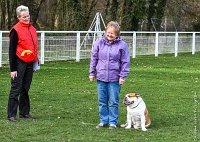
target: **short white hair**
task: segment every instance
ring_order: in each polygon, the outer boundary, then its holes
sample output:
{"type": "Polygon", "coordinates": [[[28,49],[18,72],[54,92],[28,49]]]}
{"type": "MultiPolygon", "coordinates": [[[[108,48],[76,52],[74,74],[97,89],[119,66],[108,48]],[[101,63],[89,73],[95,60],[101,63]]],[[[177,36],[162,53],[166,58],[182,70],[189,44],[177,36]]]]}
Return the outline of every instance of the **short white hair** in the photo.
{"type": "Polygon", "coordinates": [[[114,21],[110,21],[107,25],[106,28],[106,32],[109,27],[114,27],[115,28],[115,32],[118,37],[120,34],[120,27],[118,23],[119,22],[114,21]]]}
{"type": "Polygon", "coordinates": [[[16,12],[17,16],[20,16],[21,12],[25,11],[29,12],[29,8],[23,5],[21,5],[16,8],[16,12]]]}

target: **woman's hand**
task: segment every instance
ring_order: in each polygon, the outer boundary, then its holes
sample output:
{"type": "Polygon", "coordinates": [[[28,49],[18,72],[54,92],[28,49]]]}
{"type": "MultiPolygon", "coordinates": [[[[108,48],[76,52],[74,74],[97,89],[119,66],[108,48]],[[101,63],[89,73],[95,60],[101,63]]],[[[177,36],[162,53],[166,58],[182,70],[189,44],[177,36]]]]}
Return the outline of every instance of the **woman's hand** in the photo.
{"type": "Polygon", "coordinates": [[[11,77],[14,81],[15,77],[17,77],[17,71],[14,71],[10,73],[10,74],[11,77]]]}
{"type": "Polygon", "coordinates": [[[93,76],[89,76],[90,81],[94,81],[95,79],[95,77],[93,76]]]}
{"type": "Polygon", "coordinates": [[[125,80],[121,78],[119,80],[119,84],[121,85],[125,83],[125,80]]]}

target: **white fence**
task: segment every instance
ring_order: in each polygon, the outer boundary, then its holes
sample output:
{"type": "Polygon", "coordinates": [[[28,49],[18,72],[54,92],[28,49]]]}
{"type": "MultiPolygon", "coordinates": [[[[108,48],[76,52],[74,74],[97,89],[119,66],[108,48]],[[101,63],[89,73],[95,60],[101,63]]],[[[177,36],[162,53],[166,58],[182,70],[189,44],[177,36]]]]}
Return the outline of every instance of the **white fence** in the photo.
{"type": "MultiPolygon", "coordinates": [[[[123,31],[121,34],[122,39],[127,42],[130,50],[131,56],[136,59],[136,55],[153,55],[157,56],[160,54],[170,54],[168,53],[174,54],[175,58],[179,54],[177,53],[190,52],[193,54],[196,52],[200,51],[200,32],[130,32],[123,31]]],[[[93,31],[87,32],[89,31],[38,31],[39,49],[39,56],[42,65],[46,61],[69,60],[76,60],[77,62],[83,59],[90,58],[90,54],[93,42],[98,36],[104,33],[97,33],[93,31]]],[[[0,68],[4,64],[8,64],[9,62],[8,56],[9,48],[9,44],[8,31],[0,31],[0,68]]]]}

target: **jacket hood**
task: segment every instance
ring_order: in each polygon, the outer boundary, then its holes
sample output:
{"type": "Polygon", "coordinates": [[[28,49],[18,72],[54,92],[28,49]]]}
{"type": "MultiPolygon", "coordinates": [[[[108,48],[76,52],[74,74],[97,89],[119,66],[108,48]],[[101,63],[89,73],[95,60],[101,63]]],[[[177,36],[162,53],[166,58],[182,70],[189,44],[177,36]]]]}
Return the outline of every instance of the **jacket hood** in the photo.
{"type": "Polygon", "coordinates": [[[121,41],[121,37],[119,36],[117,36],[115,40],[111,43],[109,42],[105,35],[104,35],[102,39],[105,44],[110,45],[118,42],[121,41]]]}

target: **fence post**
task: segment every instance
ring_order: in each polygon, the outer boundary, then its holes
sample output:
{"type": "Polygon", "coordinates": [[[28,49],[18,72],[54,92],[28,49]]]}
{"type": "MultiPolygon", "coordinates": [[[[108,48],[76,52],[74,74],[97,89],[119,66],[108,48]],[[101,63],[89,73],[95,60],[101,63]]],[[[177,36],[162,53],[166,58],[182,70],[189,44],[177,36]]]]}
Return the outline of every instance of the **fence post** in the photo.
{"type": "Polygon", "coordinates": [[[77,37],[76,50],[76,62],[79,62],[80,60],[80,32],[77,32],[77,37]]]}
{"type": "Polygon", "coordinates": [[[175,35],[175,57],[177,57],[178,53],[178,32],[176,32],[175,35]]]}
{"type": "Polygon", "coordinates": [[[158,52],[159,38],[159,34],[160,33],[156,32],[155,43],[155,54],[156,58],[158,56],[158,52]]]}
{"type": "Polygon", "coordinates": [[[196,37],[195,33],[193,33],[192,44],[192,54],[195,54],[195,37],[196,37]]]}
{"type": "Polygon", "coordinates": [[[41,32],[41,64],[44,64],[44,40],[45,42],[44,37],[45,39],[45,33],[43,32],[41,32]]]}
{"type": "Polygon", "coordinates": [[[133,42],[132,45],[133,43],[132,56],[134,58],[136,58],[136,32],[134,32],[133,35],[133,42]]]}
{"type": "Polygon", "coordinates": [[[2,67],[2,53],[3,55],[2,50],[2,32],[0,32],[0,67],[2,67]]]}

